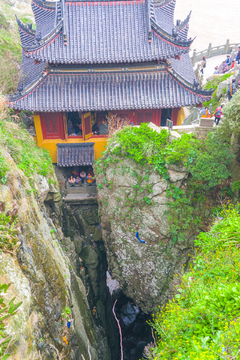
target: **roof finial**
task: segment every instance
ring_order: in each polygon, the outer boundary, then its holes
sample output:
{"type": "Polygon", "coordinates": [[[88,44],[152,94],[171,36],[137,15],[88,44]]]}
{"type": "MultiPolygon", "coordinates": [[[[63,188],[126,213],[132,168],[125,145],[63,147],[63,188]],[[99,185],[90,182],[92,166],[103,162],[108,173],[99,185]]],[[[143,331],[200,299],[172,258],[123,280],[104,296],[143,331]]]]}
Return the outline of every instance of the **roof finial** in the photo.
{"type": "Polygon", "coordinates": [[[65,0],[61,0],[62,4],[62,12],[63,28],[63,35],[64,45],[68,44],[67,43],[67,39],[66,24],[66,17],[65,4],[65,0]]]}
{"type": "Polygon", "coordinates": [[[40,31],[37,35],[36,33],[36,37],[35,35],[37,41],[39,42],[39,40],[40,42],[42,38],[41,33],[40,31]]]}
{"type": "Polygon", "coordinates": [[[146,13],[147,25],[148,35],[148,39],[150,42],[152,38],[151,23],[150,16],[151,18],[151,8],[150,10],[151,4],[151,0],[146,0],[146,13]]]}

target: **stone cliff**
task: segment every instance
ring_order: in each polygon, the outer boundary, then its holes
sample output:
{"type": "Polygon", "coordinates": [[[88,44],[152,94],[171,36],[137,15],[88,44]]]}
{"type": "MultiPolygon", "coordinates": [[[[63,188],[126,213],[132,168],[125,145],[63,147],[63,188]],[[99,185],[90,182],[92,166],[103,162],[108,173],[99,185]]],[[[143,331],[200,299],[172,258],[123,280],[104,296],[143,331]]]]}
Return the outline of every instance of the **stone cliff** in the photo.
{"type": "MultiPolygon", "coordinates": [[[[104,296],[107,304],[106,280],[101,282],[101,297],[96,284],[94,288],[95,295],[99,297],[98,308],[98,317],[92,310],[90,285],[87,286],[84,264],[76,268],[76,262],[84,247],[85,251],[83,258],[91,269],[90,275],[97,282],[96,271],[99,261],[99,250],[87,245],[87,237],[82,244],[80,237],[73,239],[64,236],[61,229],[63,206],[54,171],[50,179],[33,171],[29,177],[19,168],[4,145],[4,136],[1,132],[1,177],[3,161],[7,170],[0,184],[0,197],[1,211],[15,217],[16,228],[18,232],[19,246],[16,251],[16,256],[5,252],[0,254],[0,283],[12,283],[7,294],[7,300],[16,296],[16,302],[23,301],[16,315],[7,323],[7,333],[14,337],[9,348],[10,359],[38,360],[43,359],[62,359],[109,360],[114,357],[110,349],[105,329],[107,328],[111,334],[112,342],[110,346],[118,351],[118,347],[114,344],[114,328],[111,322],[111,302],[109,302],[110,313],[105,314],[104,296]]],[[[5,127],[11,126],[18,131],[18,137],[25,136],[32,151],[36,146],[33,141],[14,124],[5,123],[5,127]]],[[[19,156],[23,151],[16,143],[14,156],[19,156]]],[[[102,278],[106,265],[102,265],[102,278]]]]}
{"type": "Polygon", "coordinates": [[[113,142],[108,148],[100,162],[95,167],[96,176],[98,185],[98,198],[101,217],[102,232],[107,254],[107,259],[112,277],[118,280],[122,289],[128,297],[132,298],[137,305],[141,307],[143,311],[148,313],[154,310],[158,305],[162,305],[173,294],[174,274],[181,272],[183,267],[188,263],[193,244],[187,233],[185,240],[177,242],[173,241],[167,216],[169,199],[166,192],[171,184],[180,189],[184,189],[188,171],[184,166],[168,165],[165,180],[152,165],[145,163],[144,165],[125,156],[113,154],[118,143],[113,142]]]}

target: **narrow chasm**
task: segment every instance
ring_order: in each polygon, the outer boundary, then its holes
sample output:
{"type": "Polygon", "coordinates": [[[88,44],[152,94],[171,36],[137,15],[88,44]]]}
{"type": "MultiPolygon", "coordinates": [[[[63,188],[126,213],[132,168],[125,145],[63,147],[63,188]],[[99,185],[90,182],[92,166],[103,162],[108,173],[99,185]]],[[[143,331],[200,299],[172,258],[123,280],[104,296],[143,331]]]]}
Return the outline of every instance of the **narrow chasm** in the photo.
{"type": "MultiPolygon", "coordinates": [[[[104,246],[101,236],[101,230],[99,225],[98,210],[98,206],[96,200],[92,198],[88,200],[79,201],[76,203],[62,203],[62,206],[57,207],[55,202],[45,202],[49,214],[54,223],[59,236],[59,240],[62,248],[69,260],[69,266],[73,271],[81,280],[86,290],[87,300],[90,308],[91,316],[95,324],[95,329],[98,340],[98,345],[99,359],[106,360],[118,359],[120,349],[117,325],[112,312],[113,301],[106,283],[106,273],[108,268],[104,246]]],[[[78,301],[81,313],[85,307],[80,308],[83,302],[81,294],[78,290],[77,279],[73,277],[71,281],[74,294],[78,301]]]]}
{"type": "Polygon", "coordinates": [[[150,326],[148,325],[148,321],[150,321],[150,315],[144,313],[134,302],[134,301],[126,296],[121,289],[114,290],[113,295],[114,304],[117,299],[115,309],[115,313],[120,325],[122,336],[122,351],[124,360],[138,360],[147,357],[148,347],[152,347],[154,343],[150,326]]]}
{"type": "MultiPolygon", "coordinates": [[[[68,257],[70,265],[78,277],[80,277],[86,289],[87,298],[97,331],[96,332],[101,340],[99,344],[103,360],[114,360],[121,359],[121,344],[119,331],[119,327],[114,317],[113,308],[115,302],[114,310],[120,325],[122,337],[123,356],[124,360],[138,360],[144,356],[144,348],[153,341],[150,327],[147,322],[151,317],[145,313],[136,305],[132,299],[128,298],[120,288],[118,282],[112,279],[108,271],[108,266],[106,253],[103,240],[100,222],[98,214],[98,204],[96,198],[89,198],[80,200],[73,202],[63,202],[61,206],[56,206],[56,203],[50,201],[45,203],[49,214],[54,223],[57,230],[62,248],[68,257]]],[[[76,279],[71,279],[73,290],[76,279]]]]}

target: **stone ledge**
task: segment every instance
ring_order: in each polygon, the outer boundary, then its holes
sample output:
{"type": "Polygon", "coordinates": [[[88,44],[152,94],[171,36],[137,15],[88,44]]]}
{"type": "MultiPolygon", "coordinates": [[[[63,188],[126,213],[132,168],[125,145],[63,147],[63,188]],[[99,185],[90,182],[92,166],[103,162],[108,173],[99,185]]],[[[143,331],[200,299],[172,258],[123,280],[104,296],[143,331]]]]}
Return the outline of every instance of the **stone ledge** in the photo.
{"type": "MultiPolygon", "coordinates": [[[[97,205],[97,197],[86,197],[80,196],[76,194],[70,194],[68,195],[62,199],[65,203],[75,204],[88,205],[97,205]]],[[[82,193],[81,195],[83,195],[82,193]]]]}

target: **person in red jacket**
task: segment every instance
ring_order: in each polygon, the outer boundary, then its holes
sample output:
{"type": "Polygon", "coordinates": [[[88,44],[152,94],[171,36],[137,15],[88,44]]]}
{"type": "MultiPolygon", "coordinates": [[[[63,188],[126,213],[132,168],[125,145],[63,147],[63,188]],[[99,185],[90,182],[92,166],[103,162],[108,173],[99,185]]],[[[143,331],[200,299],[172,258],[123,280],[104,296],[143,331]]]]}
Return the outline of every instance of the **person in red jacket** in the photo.
{"type": "Polygon", "coordinates": [[[222,105],[218,107],[215,111],[213,115],[215,116],[215,118],[214,123],[215,121],[217,126],[218,125],[221,118],[221,116],[223,116],[222,108],[224,107],[224,104],[220,104],[222,105]]]}

